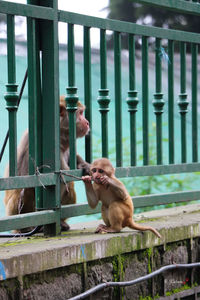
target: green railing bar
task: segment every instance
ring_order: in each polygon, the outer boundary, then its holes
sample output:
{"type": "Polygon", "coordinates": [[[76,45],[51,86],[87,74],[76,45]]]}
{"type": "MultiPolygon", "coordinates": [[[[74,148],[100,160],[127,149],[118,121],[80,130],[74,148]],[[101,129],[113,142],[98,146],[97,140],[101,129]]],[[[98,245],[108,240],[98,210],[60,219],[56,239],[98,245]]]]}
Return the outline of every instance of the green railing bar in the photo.
{"type": "Polygon", "coordinates": [[[16,119],[18,98],[16,80],[16,72],[15,49],[15,44],[14,15],[7,15],[7,53],[8,75],[8,83],[6,86],[6,92],[4,96],[6,103],[6,107],[8,111],[9,127],[9,175],[12,176],[17,175],[17,123],[16,119]]]}
{"type": "MultiPolygon", "coordinates": [[[[184,191],[171,193],[159,194],[152,194],[148,195],[136,196],[132,197],[132,200],[134,204],[134,208],[139,208],[158,205],[164,205],[174,203],[178,203],[191,201],[198,200],[200,199],[200,192],[199,190],[195,190],[193,191],[184,191]]],[[[87,203],[81,203],[83,204],[70,205],[62,206],[61,211],[61,217],[64,218],[74,217],[83,215],[87,215],[99,213],[101,212],[101,204],[97,204],[99,205],[94,209],[91,209],[87,203]]]]}
{"type": "Polygon", "coordinates": [[[28,103],[29,109],[29,174],[32,175],[35,173],[36,166],[38,166],[37,157],[36,158],[37,152],[37,141],[36,136],[37,130],[36,125],[37,127],[37,112],[36,114],[37,98],[38,94],[36,90],[37,88],[37,80],[36,76],[37,72],[36,67],[37,69],[37,58],[36,39],[36,35],[35,20],[30,18],[27,18],[27,35],[28,57],[28,95],[29,99],[28,103]]]}
{"type": "Polygon", "coordinates": [[[61,218],[66,218],[78,216],[85,215],[89,215],[99,213],[101,212],[101,204],[99,203],[95,209],[91,209],[87,203],[81,203],[83,204],[69,205],[62,206],[61,211],[61,218]]]}
{"type": "MultiPolygon", "coordinates": [[[[59,172],[55,173],[40,173],[40,175],[32,175],[20,176],[5,178],[0,178],[0,190],[18,189],[23,188],[36,187],[40,187],[56,185],[57,182],[60,177],[59,172]]],[[[82,177],[82,170],[67,170],[68,175],[74,175],[78,177],[82,177]]],[[[66,175],[65,178],[66,182],[75,181],[77,181],[77,179],[66,175]]],[[[66,172],[66,170],[63,171],[66,172]]]]}
{"type": "Polygon", "coordinates": [[[198,163],[190,163],[192,164],[187,163],[187,164],[162,165],[148,166],[135,167],[123,168],[116,168],[116,176],[119,178],[145,176],[163,175],[172,174],[182,173],[199,172],[200,170],[200,164],[198,163]]]}
{"type": "MultiPolygon", "coordinates": [[[[188,163],[186,164],[177,164],[149,166],[134,167],[124,168],[120,167],[116,168],[116,177],[121,178],[131,177],[146,176],[162,175],[182,173],[200,172],[200,163],[188,163]]],[[[5,178],[0,178],[0,190],[5,190],[25,188],[34,187],[41,187],[45,186],[46,187],[56,185],[59,178],[59,173],[55,174],[56,173],[48,173],[44,174],[40,174],[40,176],[35,175],[25,176],[20,176],[5,178]]],[[[74,175],[80,177],[82,176],[82,170],[67,170],[67,174],[74,175]]],[[[66,182],[75,181],[80,180],[75,178],[64,175],[66,182]]]]}
{"type": "Polygon", "coordinates": [[[197,97],[198,85],[197,81],[198,67],[197,57],[198,53],[198,45],[194,44],[191,45],[192,65],[192,73],[191,71],[192,77],[192,160],[193,162],[197,162],[198,160],[198,110],[197,97]]]}
{"type": "Polygon", "coordinates": [[[88,27],[84,27],[84,95],[86,108],[85,113],[86,118],[90,123],[90,130],[89,134],[86,135],[85,140],[85,145],[86,161],[88,162],[92,162],[92,134],[91,136],[92,128],[92,106],[91,77],[91,55],[90,34],[90,28],[88,27]]]}
{"type": "Polygon", "coordinates": [[[157,165],[162,164],[163,160],[162,151],[162,116],[164,103],[162,89],[162,50],[161,39],[156,38],[156,45],[155,58],[156,64],[155,81],[156,85],[155,89],[156,91],[154,95],[153,103],[154,107],[154,112],[156,115],[156,143],[157,161],[157,165]]]}
{"type": "MultiPolygon", "coordinates": [[[[23,223],[23,227],[27,227],[54,223],[56,219],[56,212],[51,210],[45,210],[43,211],[6,217],[0,218],[0,232],[16,229],[22,228],[22,221],[23,223]]],[[[135,208],[147,207],[149,206],[170,204],[171,203],[177,203],[196,200],[200,200],[200,191],[185,191],[166,194],[150,195],[138,196],[132,197],[133,202],[135,208]]],[[[61,206],[61,218],[65,218],[92,214],[101,213],[101,203],[95,209],[91,209],[87,203],[82,204],[61,206]]]]}
{"type": "Polygon", "coordinates": [[[15,23],[15,17],[12,15],[7,15],[7,52],[8,76],[8,83],[15,83],[16,81],[16,71],[15,54],[15,26],[14,21],[15,23]]]}
{"type": "MultiPolygon", "coordinates": [[[[40,41],[38,24],[37,20],[29,17],[27,19],[27,32],[28,70],[28,80],[29,118],[29,174],[35,174],[36,168],[42,165],[42,133],[41,129],[42,125],[42,104],[41,87],[40,64],[40,52],[39,45],[40,41]]],[[[42,201],[43,194],[41,188],[36,188],[35,192],[36,206],[37,209],[41,209],[43,206],[43,199],[42,201]]],[[[33,0],[26,1],[30,4],[36,2],[33,0]]]]}
{"type": "Polygon", "coordinates": [[[75,85],[75,57],[74,40],[74,24],[68,24],[68,41],[67,45],[68,49],[68,84],[70,87],[74,87],[75,85]]]}
{"type": "Polygon", "coordinates": [[[101,114],[101,127],[102,153],[102,157],[108,157],[108,116],[110,99],[109,95],[109,91],[107,88],[107,57],[106,36],[106,32],[103,28],[100,31],[100,84],[99,95],[97,100],[99,104],[99,110],[101,114]]]}
{"type": "Polygon", "coordinates": [[[130,34],[129,35],[129,87],[128,96],[126,100],[128,105],[128,110],[130,113],[130,151],[131,159],[130,157],[131,166],[135,166],[137,163],[137,149],[136,144],[137,146],[136,133],[136,118],[137,106],[139,101],[137,97],[136,82],[135,61],[135,39],[134,35],[130,34]]]}
{"type": "Polygon", "coordinates": [[[4,1],[0,1],[0,13],[6,14],[17,15],[34,18],[41,19],[49,20],[53,20],[57,19],[57,16],[58,14],[56,10],[55,12],[52,8],[48,7],[41,6],[39,7],[35,5],[31,5],[15,3],[11,2],[4,1]]]}
{"type": "Polygon", "coordinates": [[[0,218],[0,232],[24,228],[32,226],[44,225],[49,224],[55,223],[56,219],[56,212],[52,210],[45,210],[43,211],[23,214],[0,218]]]}
{"type": "Polygon", "coordinates": [[[168,56],[169,60],[168,65],[168,130],[169,148],[169,162],[170,164],[174,164],[174,117],[174,41],[170,40],[168,42],[168,56]]]}
{"type": "Polygon", "coordinates": [[[75,59],[74,38],[74,25],[72,24],[68,24],[68,83],[66,101],[69,118],[69,122],[70,126],[69,130],[69,134],[70,156],[70,169],[76,169],[76,114],[78,98],[77,93],[77,89],[75,86],[75,59]]]}
{"type": "MultiPolygon", "coordinates": [[[[43,121],[42,125],[43,143],[42,147],[43,153],[43,164],[50,166],[51,170],[59,172],[60,168],[60,122],[59,118],[60,114],[59,100],[59,62],[58,39],[58,20],[56,19],[52,21],[47,20],[43,21],[40,28],[41,32],[42,69],[42,101],[43,121]]],[[[43,189],[43,209],[56,209],[55,213],[56,217],[54,224],[44,226],[44,233],[50,235],[55,235],[60,233],[60,180],[57,180],[56,185],[48,189],[43,189]]],[[[57,11],[57,0],[44,0],[43,5],[51,7],[57,11]]],[[[43,172],[49,172],[44,167],[43,172]]]]}
{"type": "Polygon", "coordinates": [[[182,191],[180,192],[168,193],[164,194],[150,195],[138,196],[132,197],[132,198],[134,205],[135,208],[140,208],[144,207],[160,205],[164,205],[172,203],[178,203],[192,201],[196,200],[200,200],[200,191],[182,191]]]}
{"type": "Polygon", "coordinates": [[[148,92],[149,94],[148,85],[148,38],[144,36],[142,38],[142,112],[143,132],[143,164],[148,166],[149,162],[149,105],[148,100],[149,97],[148,92]]]}
{"type": "MultiPolygon", "coordinates": [[[[161,0],[163,1],[157,0],[130,0],[141,4],[147,4],[153,6],[155,6],[171,10],[178,12],[186,13],[196,15],[200,15],[200,9],[199,4],[195,4],[190,2],[188,2],[181,0],[172,1],[170,0],[161,0]]],[[[198,0],[192,0],[192,2],[198,2],[198,0]]]]}
{"type": "Polygon", "coordinates": [[[122,166],[122,117],[121,113],[122,109],[121,88],[121,37],[119,32],[114,32],[114,62],[115,82],[115,118],[116,138],[116,165],[117,167],[122,166]]]}
{"type": "Polygon", "coordinates": [[[88,16],[74,13],[70,12],[60,11],[59,14],[59,21],[96,28],[115,31],[120,32],[135,34],[143,36],[155,37],[165,39],[170,39],[176,41],[182,41],[189,42],[200,43],[200,35],[196,33],[192,33],[184,31],[160,28],[158,27],[141,25],[117,20],[106,19],[88,16]]]}
{"type": "MultiPolygon", "coordinates": [[[[7,14],[19,15],[24,16],[41,19],[52,20],[57,19],[57,15],[59,21],[68,23],[72,23],[89,27],[93,27],[110,30],[135,34],[142,35],[146,36],[148,31],[148,36],[152,36],[160,38],[181,41],[189,42],[200,43],[200,39],[199,34],[182,31],[152,27],[148,27],[143,25],[134,24],[122,21],[115,20],[111,20],[100,18],[93,17],[60,10],[61,11],[55,11],[51,8],[43,7],[38,7],[34,5],[27,5],[15,3],[4,1],[0,1],[0,13],[7,14]]],[[[198,4],[192,4],[193,8],[192,14],[199,14],[200,9],[198,4]]],[[[182,9],[184,1],[178,0],[181,4],[182,9]]],[[[161,3],[160,0],[157,0],[157,2],[161,3]]]]}
{"type": "Polygon", "coordinates": [[[187,107],[189,103],[187,100],[186,85],[186,43],[182,42],[180,44],[180,91],[178,104],[179,106],[179,110],[181,118],[181,159],[182,163],[186,163],[187,159],[187,151],[186,132],[186,113],[188,112],[187,107]]]}

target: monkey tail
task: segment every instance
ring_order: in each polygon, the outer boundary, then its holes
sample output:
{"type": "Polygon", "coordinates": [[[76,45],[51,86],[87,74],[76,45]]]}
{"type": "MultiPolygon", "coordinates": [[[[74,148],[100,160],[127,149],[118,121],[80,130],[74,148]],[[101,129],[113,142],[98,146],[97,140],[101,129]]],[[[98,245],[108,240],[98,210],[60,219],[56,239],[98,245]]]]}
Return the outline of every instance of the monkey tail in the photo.
{"type": "Polygon", "coordinates": [[[127,226],[129,227],[129,228],[141,231],[145,231],[149,230],[153,232],[157,237],[161,238],[161,236],[159,232],[157,230],[150,226],[143,226],[136,223],[135,223],[133,219],[132,218],[127,226]]]}

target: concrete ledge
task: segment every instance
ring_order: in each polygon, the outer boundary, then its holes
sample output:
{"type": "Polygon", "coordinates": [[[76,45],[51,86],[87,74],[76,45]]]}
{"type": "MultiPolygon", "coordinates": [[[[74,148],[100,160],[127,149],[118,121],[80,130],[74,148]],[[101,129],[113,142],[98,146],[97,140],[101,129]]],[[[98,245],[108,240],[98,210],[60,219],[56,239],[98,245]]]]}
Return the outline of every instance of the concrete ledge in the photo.
{"type": "Polygon", "coordinates": [[[94,234],[94,230],[101,221],[72,225],[70,231],[59,237],[53,238],[46,238],[39,236],[35,236],[30,238],[10,239],[0,239],[0,279],[3,280],[63,267],[75,264],[97,260],[138,250],[146,249],[152,247],[163,245],[181,240],[192,239],[200,236],[200,204],[191,205],[144,213],[134,216],[135,220],[154,227],[162,234],[162,239],[157,238],[152,232],[145,232],[143,233],[125,228],[121,233],[115,234],[94,234]]]}

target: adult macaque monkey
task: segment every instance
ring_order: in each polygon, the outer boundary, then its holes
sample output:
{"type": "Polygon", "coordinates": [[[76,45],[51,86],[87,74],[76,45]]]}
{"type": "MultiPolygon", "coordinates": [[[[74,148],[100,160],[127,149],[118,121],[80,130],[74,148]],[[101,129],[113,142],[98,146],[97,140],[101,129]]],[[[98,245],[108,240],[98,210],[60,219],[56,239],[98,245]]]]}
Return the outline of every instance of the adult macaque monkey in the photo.
{"type": "Polygon", "coordinates": [[[153,232],[156,236],[160,238],[161,236],[157,230],[149,226],[142,226],[134,222],[133,217],[133,213],[134,209],[131,197],[122,182],[118,180],[115,176],[115,171],[110,161],[106,158],[102,158],[94,161],[90,168],[91,176],[83,176],[82,178],[85,184],[86,191],[88,202],[91,208],[95,208],[100,200],[102,203],[102,217],[106,225],[100,224],[97,228],[95,232],[98,233],[103,233],[107,232],[109,233],[120,232],[122,228],[127,227],[137,230],[144,231],[149,230],[153,232]]]}
{"type": "MultiPolygon", "coordinates": [[[[5,193],[4,202],[6,209],[6,215],[14,215],[22,213],[26,213],[35,211],[35,192],[34,188],[28,188],[26,189],[21,189],[7,190],[5,193]]],[[[60,170],[69,170],[69,120],[68,115],[65,104],[65,97],[61,95],[60,100],[60,159],[61,163],[60,170]]],[[[28,131],[25,131],[18,148],[18,158],[17,160],[18,176],[28,175],[29,157],[29,148],[28,131]]],[[[88,120],[84,116],[85,106],[78,100],[76,115],[76,134],[77,138],[84,137],[88,133],[90,129],[88,120]]],[[[66,185],[62,181],[61,186],[61,201],[62,205],[71,204],[76,203],[76,194],[74,188],[74,184],[75,183],[71,182],[66,185]]],[[[77,168],[84,169],[84,174],[89,174],[90,169],[90,165],[86,162],[77,154],[77,168]]],[[[63,220],[61,220],[61,230],[69,230],[69,225],[63,220]]],[[[9,169],[7,168],[5,173],[5,177],[9,177],[9,169]]]]}

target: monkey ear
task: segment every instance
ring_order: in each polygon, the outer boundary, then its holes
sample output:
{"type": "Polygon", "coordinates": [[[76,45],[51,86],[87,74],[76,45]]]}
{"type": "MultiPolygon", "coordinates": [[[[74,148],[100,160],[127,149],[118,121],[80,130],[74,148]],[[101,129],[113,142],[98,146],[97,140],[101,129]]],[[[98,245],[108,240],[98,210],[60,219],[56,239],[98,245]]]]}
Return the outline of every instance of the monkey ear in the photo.
{"type": "Polygon", "coordinates": [[[60,116],[63,117],[66,111],[66,107],[64,105],[60,104],[60,116]]]}

